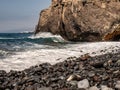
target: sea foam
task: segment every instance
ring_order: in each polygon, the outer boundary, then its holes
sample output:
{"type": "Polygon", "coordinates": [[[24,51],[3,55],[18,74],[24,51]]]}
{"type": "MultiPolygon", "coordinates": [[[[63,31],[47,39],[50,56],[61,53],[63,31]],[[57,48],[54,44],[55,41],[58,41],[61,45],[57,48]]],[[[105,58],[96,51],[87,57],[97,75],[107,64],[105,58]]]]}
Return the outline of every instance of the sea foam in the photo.
{"type": "Polygon", "coordinates": [[[30,66],[37,65],[42,63],[46,63],[47,62],[53,64],[64,61],[65,60],[69,57],[75,57],[73,56],[79,57],[84,54],[88,53],[92,56],[105,54],[108,53],[114,53],[120,50],[120,42],[81,42],[75,43],[71,42],[67,42],[64,40],[59,36],[54,36],[50,34],[47,34],[43,33],[45,34],[40,34],[40,36],[35,36],[37,37],[31,36],[27,38],[31,38],[34,39],[39,38],[37,39],[44,38],[52,38],[54,42],[54,40],[56,40],[55,43],[52,44],[43,44],[28,42],[27,42],[22,45],[12,47],[16,49],[22,48],[22,50],[18,50],[15,54],[7,56],[6,58],[1,58],[0,63],[0,70],[4,70],[8,71],[13,70],[23,70],[30,67],[30,66]],[[62,44],[60,43],[56,43],[56,42],[60,41],[61,39],[62,44]],[[100,52],[103,51],[105,52],[100,52]],[[63,43],[64,42],[66,43],[63,43]]]}

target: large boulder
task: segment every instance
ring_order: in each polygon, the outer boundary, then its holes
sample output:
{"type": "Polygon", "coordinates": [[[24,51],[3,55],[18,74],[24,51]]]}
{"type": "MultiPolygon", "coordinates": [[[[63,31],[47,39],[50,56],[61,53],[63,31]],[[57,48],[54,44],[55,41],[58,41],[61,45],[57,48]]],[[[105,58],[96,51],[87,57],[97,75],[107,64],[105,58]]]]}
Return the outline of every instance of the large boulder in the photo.
{"type": "Polygon", "coordinates": [[[56,34],[60,35],[65,39],[71,41],[100,41],[116,40],[116,41],[120,40],[120,0],[52,0],[51,6],[47,9],[41,11],[40,16],[40,18],[37,26],[36,27],[35,34],[41,32],[51,32],[52,34],[56,34]]]}

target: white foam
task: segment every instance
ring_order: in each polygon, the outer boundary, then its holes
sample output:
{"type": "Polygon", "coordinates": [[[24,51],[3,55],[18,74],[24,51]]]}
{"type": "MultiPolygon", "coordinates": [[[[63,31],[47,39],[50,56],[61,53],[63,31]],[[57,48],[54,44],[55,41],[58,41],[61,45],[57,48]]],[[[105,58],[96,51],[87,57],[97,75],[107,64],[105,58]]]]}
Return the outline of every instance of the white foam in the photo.
{"type": "Polygon", "coordinates": [[[41,32],[43,33],[39,33],[35,35],[30,36],[29,38],[34,38],[32,39],[37,38],[44,38],[57,37],[62,37],[59,35],[54,35],[48,32],[41,32]]]}
{"type": "Polygon", "coordinates": [[[9,71],[12,70],[22,70],[26,68],[29,68],[31,66],[42,63],[47,62],[52,63],[50,64],[55,64],[55,63],[63,61],[67,58],[72,56],[76,56],[79,57],[79,56],[87,53],[91,53],[89,54],[93,56],[95,55],[99,55],[104,54],[110,52],[114,52],[111,50],[115,49],[113,50],[117,49],[116,50],[120,48],[120,42],[96,42],[92,43],[84,43],[70,44],[64,45],[64,48],[52,48],[55,46],[48,48],[44,48],[49,46],[45,45],[37,45],[33,46],[38,48],[36,49],[32,49],[26,50],[23,52],[17,52],[16,55],[13,55],[7,58],[0,60],[0,69],[3,70],[9,71]],[[102,50],[106,50],[106,51],[102,53],[100,51],[102,50]],[[92,52],[94,52],[97,54],[92,54],[92,52]],[[42,50],[41,47],[44,47],[42,50]]]}
{"type": "Polygon", "coordinates": [[[48,32],[46,33],[47,32],[44,32],[34,35],[27,37],[31,39],[42,38],[55,38],[55,40],[56,42],[58,38],[60,41],[66,41],[59,35],[54,35],[48,32]]]}
{"type": "Polygon", "coordinates": [[[8,54],[8,52],[3,50],[0,50],[0,54],[4,55],[8,54]]]}

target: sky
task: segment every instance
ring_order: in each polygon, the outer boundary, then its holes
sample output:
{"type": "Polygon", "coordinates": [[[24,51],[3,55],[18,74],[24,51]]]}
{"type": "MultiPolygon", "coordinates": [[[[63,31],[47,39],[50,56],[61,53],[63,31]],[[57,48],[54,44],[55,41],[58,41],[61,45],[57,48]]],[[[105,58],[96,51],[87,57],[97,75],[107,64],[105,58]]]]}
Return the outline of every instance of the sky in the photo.
{"type": "Polygon", "coordinates": [[[49,6],[51,2],[51,0],[0,0],[0,33],[4,33],[11,32],[11,33],[16,32],[14,33],[18,32],[29,31],[34,31],[35,27],[36,26],[38,22],[39,14],[41,10],[46,8],[49,7],[49,6]]]}

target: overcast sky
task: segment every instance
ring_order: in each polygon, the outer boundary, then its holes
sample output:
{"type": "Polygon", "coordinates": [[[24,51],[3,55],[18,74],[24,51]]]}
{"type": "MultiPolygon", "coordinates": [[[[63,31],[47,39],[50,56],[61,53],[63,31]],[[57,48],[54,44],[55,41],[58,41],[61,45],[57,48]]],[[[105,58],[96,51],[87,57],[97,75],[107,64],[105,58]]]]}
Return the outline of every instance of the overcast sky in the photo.
{"type": "Polygon", "coordinates": [[[38,21],[40,11],[45,8],[49,7],[51,0],[0,0],[0,33],[5,32],[19,32],[26,31],[30,30],[28,31],[33,31],[38,21]]]}

